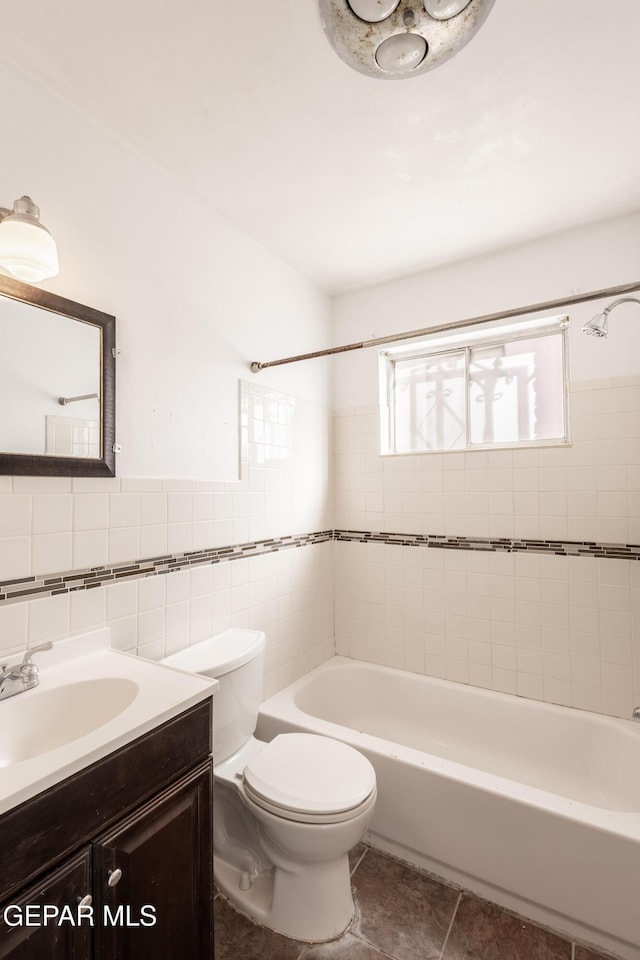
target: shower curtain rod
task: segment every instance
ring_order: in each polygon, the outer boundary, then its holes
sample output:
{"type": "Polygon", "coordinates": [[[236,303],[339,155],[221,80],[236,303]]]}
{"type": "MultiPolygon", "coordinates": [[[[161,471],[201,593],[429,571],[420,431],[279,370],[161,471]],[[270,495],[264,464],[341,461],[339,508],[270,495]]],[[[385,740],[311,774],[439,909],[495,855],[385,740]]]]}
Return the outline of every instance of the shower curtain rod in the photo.
{"type": "Polygon", "coordinates": [[[256,373],[270,367],[352,351],[401,341],[429,335],[516,317],[560,308],[612,296],[619,296],[640,290],[640,282],[601,289],[571,296],[567,298],[553,300],[479,316],[460,321],[456,321],[425,328],[349,344],[266,362],[253,361],[250,365],[251,372],[256,373]]]}

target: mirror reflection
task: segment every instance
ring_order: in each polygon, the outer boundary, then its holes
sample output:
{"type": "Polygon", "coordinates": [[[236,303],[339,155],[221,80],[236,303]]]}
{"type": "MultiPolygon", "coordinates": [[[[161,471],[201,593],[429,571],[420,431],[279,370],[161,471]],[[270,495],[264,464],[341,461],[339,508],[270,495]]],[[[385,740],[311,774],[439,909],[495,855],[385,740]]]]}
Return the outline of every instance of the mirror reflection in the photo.
{"type": "Polygon", "coordinates": [[[67,476],[115,476],[115,317],[7,277],[0,277],[0,474],[67,476]]]}
{"type": "Polygon", "coordinates": [[[100,433],[100,348],[101,334],[99,328],[16,300],[0,297],[0,342],[4,345],[0,361],[0,451],[7,453],[34,454],[53,456],[99,458],[101,454],[100,433]]]}

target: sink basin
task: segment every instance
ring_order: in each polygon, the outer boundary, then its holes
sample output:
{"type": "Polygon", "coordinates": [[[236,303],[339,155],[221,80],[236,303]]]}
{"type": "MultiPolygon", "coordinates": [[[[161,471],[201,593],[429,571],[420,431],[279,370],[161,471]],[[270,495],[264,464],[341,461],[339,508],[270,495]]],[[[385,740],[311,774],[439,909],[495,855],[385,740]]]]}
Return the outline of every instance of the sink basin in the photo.
{"type": "Polygon", "coordinates": [[[36,652],[41,681],[37,687],[0,701],[0,816],[133,741],[206,699],[217,689],[217,681],[110,648],[110,631],[105,627],[55,641],[51,648],[36,652]]]}
{"type": "Polygon", "coordinates": [[[71,743],[107,724],[125,710],[135,700],[139,688],[137,682],[121,677],[99,677],[93,679],[75,682],[48,689],[37,688],[11,698],[11,728],[0,727],[0,767],[6,767],[34,758],[71,743]]]}

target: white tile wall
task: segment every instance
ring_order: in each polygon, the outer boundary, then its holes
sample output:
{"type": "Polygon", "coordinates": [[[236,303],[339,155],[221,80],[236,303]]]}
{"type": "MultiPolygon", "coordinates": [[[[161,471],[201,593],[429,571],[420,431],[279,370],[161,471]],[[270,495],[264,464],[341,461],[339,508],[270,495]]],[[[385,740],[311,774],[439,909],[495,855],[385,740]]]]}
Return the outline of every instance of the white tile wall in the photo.
{"type": "MultiPolygon", "coordinates": [[[[336,651],[345,655],[516,694],[628,717],[633,706],[640,703],[640,562],[459,551],[336,542],[336,651]]],[[[486,537],[493,536],[640,544],[640,378],[629,377],[572,384],[570,399],[571,447],[380,457],[377,407],[340,411],[334,420],[335,527],[339,529],[486,537]]]]}
{"type": "MultiPolygon", "coordinates": [[[[272,537],[330,529],[332,525],[329,480],[329,418],[326,409],[260,386],[244,384],[241,393],[241,481],[223,482],[152,478],[133,479],[0,478],[0,580],[54,573],[272,537]]],[[[22,651],[26,645],[109,624],[116,647],[156,659],[233,625],[266,630],[268,640],[264,694],[272,693],[333,654],[333,544],[323,543],[245,560],[195,567],[190,570],[119,583],[61,596],[0,605],[0,656],[22,651]]]]}
{"type": "Polygon", "coordinates": [[[571,384],[570,421],[572,444],[566,447],[380,457],[377,407],[341,410],[334,419],[335,527],[340,528],[395,532],[581,540],[640,544],[640,417],[639,410],[640,378],[627,377],[571,384]]]}
{"type": "MultiPolygon", "coordinates": [[[[268,639],[265,694],[274,692],[332,654],[335,640],[339,653],[534,698],[625,716],[640,699],[640,564],[630,561],[480,553],[353,543],[327,543],[46,599],[0,605],[0,653],[18,652],[27,644],[109,623],[115,645],[156,659],[233,624],[265,629],[268,639]]],[[[58,572],[206,547],[332,528],[415,533],[640,542],[640,380],[630,378],[571,386],[573,444],[569,448],[379,457],[377,408],[342,411],[334,420],[335,514],[330,493],[327,411],[252,383],[242,393],[242,480],[235,483],[155,478],[129,479],[0,478],[0,579],[58,572]]]]}
{"type": "Polygon", "coordinates": [[[640,562],[621,560],[446,550],[379,544],[335,542],[336,650],[342,655],[543,700],[626,717],[640,701],[640,562]]]}

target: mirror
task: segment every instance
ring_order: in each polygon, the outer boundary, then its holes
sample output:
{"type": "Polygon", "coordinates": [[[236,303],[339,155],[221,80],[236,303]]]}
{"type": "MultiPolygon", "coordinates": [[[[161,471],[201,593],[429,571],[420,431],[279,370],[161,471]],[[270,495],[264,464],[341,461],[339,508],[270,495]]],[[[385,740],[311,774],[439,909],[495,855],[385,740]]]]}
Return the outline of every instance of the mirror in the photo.
{"type": "Polygon", "coordinates": [[[115,401],[115,317],[4,276],[0,276],[0,474],[66,476],[115,476],[115,401]]]}

